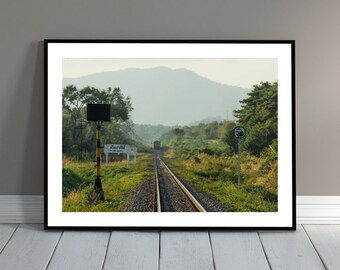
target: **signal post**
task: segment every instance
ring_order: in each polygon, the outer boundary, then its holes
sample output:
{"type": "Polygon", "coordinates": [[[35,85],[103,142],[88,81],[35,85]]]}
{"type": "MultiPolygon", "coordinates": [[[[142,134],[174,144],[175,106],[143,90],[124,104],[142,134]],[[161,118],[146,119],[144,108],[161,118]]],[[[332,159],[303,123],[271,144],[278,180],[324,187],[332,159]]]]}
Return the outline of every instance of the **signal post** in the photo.
{"type": "Polygon", "coordinates": [[[87,104],[87,121],[97,122],[96,123],[96,158],[95,163],[96,161],[96,178],[94,184],[94,194],[97,201],[98,197],[101,201],[104,200],[104,192],[102,186],[100,171],[101,145],[101,127],[103,122],[111,122],[111,104],[87,104]]]}
{"type": "Polygon", "coordinates": [[[240,159],[241,143],[241,139],[243,139],[245,137],[246,133],[246,131],[244,127],[235,127],[234,131],[234,135],[238,140],[238,187],[240,187],[241,181],[241,176],[240,159]]]}

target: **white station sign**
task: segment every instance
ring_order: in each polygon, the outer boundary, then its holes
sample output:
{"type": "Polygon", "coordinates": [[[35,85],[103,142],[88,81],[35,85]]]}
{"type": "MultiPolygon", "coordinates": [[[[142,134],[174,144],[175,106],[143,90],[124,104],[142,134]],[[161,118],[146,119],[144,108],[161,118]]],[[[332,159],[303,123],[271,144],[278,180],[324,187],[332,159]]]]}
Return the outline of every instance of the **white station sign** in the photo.
{"type": "Polygon", "coordinates": [[[104,145],[104,152],[106,155],[106,166],[108,166],[108,154],[110,153],[114,153],[118,154],[125,153],[127,154],[127,163],[129,166],[130,162],[130,153],[133,153],[134,155],[134,160],[136,164],[136,161],[137,147],[128,145],[126,144],[106,144],[108,145],[104,145]]]}
{"type": "Polygon", "coordinates": [[[104,145],[104,153],[126,153],[130,151],[130,146],[125,144],[106,144],[108,145],[104,145]]]}

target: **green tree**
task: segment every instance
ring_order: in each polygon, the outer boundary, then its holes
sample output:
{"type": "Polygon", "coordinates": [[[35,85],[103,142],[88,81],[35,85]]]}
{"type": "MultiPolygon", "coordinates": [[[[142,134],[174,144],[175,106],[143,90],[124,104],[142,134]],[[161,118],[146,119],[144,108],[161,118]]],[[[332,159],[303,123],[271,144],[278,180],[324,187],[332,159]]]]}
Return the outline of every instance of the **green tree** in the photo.
{"type": "MultiPolygon", "coordinates": [[[[104,131],[109,134],[111,138],[124,137],[128,136],[128,132],[122,132],[121,128],[127,131],[131,124],[125,123],[130,119],[130,114],[133,108],[129,97],[125,97],[119,88],[110,88],[103,90],[88,86],[78,90],[74,85],[68,85],[63,90],[62,102],[63,114],[63,153],[81,158],[81,154],[83,151],[88,152],[92,150],[93,146],[95,133],[95,123],[90,123],[86,121],[86,106],[88,103],[101,104],[111,104],[111,118],[112,122],[107,125],[108,130],[104,131]]],[[[120,138],[121,141],[125,139],[120,138]]]]}
{"type": "Polygon", "coordinates": [[[179,138],[182,138],[183,137],[185,132],[184,131],[183,129],[179,128],[175,128],[174,131],[174,135],[179,138]]]}
{"type": "Polygon", "coordinates": [[[217,139],[218,139],[218,123],[217,121],[213,121],[213,122],[205,124],[204,131],[205,134],[204,139],[212,140],[217,139]]]}
{"type": "MultiPolygon", "coordinates": [[[[277,139],[277,123],[278,119],[277,110],[277,100],[278,86],[277,82],[272,84],[268,82],[262,82],[259,84],[254,86],[253,90],[248,95],[249,97],[241,101],[241,109],[234,111],[234,114],[237,119],[237,125],[244,126],[247,131],[247,135],[243,145],[249,151],[253,154],[259,156],[268,146],[272,144],[275,139],[277,139]]],[[[231,145],[232,149],[236,149],[235,143],[232,138],[233,134],[233,130],[229,130],[225,137],[225,142],[231,145]]]]}
{"type": "Polygon", "coordinates": [[[234,133],[234,128],[236,127],[236,123],[231,121],[228,121],[224,127],[225,127],[225,131],[223,140],[228,146],[229,144],[229,154],[233,154],[233,153],[237,152],[237,138],[235,138],[234,133]]]}

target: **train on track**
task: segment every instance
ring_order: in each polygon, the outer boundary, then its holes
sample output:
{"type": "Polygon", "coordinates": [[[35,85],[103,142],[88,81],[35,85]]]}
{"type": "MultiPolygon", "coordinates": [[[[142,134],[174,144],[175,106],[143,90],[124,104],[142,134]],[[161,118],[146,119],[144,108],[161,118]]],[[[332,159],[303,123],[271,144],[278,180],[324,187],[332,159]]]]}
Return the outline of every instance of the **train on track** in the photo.
{"type": "Polygon", "coordinates": [[[160,150],[160,141],[157,140],[153,142],[153,146],[154,150],[160,150]]]}

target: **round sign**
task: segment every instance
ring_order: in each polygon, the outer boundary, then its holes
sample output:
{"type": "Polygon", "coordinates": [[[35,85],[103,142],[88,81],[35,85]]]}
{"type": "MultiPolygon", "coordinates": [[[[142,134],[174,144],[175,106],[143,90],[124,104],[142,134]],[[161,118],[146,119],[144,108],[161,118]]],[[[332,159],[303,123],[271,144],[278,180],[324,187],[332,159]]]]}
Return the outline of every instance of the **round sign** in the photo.
{"type": "Polygon", "coordinates": [[[244,127],[237,127],[234,129],[234,133],[235,137],[241,139],[239,138],[244,138],[246,134],[246,131],[244,127]]]}

